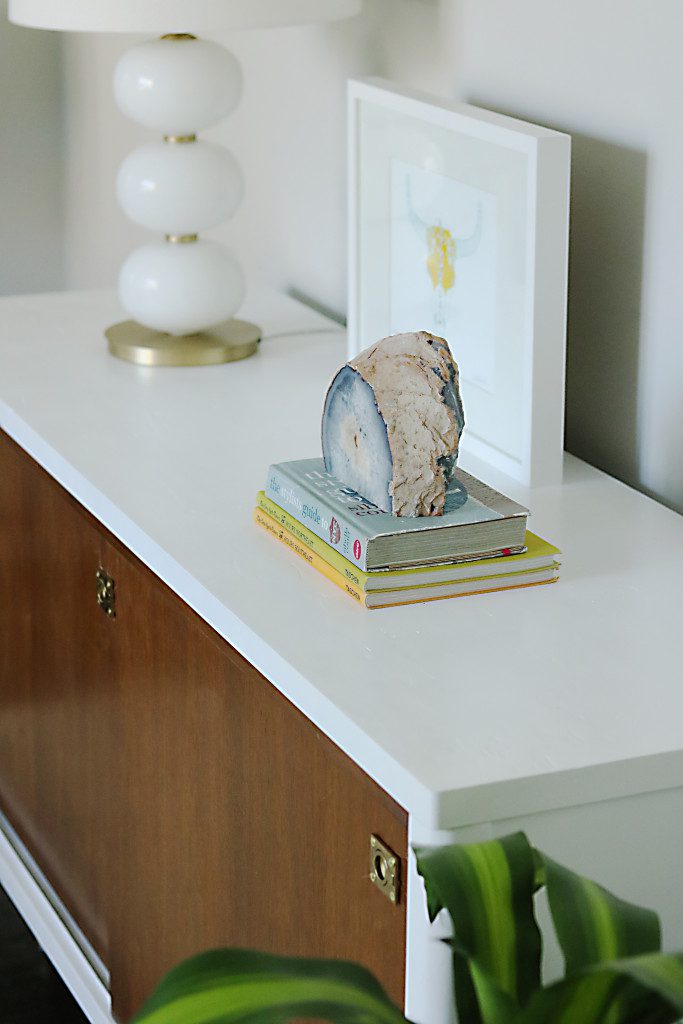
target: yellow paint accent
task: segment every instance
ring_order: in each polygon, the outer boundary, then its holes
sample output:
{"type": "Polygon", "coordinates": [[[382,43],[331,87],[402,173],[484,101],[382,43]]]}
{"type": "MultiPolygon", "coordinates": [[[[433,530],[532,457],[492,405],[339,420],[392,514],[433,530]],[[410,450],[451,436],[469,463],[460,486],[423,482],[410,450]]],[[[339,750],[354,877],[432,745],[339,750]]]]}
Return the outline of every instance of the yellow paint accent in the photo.
{"type": "Polygon", "coordinates": [[[428,250],[427,267],[434,289],[441,287],[444,292],[449,292],[455,285],[455,266],[456,242],[449,230],[438,225],[434,225],[427,230],[427,240],[428,250]]]}

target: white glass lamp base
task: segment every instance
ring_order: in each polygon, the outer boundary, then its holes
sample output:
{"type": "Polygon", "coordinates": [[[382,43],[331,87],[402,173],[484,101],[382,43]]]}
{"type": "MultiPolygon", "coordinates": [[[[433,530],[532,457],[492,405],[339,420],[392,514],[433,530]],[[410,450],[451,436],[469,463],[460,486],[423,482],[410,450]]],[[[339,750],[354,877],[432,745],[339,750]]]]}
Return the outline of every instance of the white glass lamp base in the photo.
{"type": "Polygon", "coordinates": [[[238,208],[243,198],[244,186],[242,172],[235,158],[222,146],[197,140],[194,144],[171,144],[159,142],[139,147],[124,160],[117,177],[117,194],[121,208],[132,221],[150,230],[172,235],[190,235],[206,230],[230,219],[238,208]]]}
{"type": "MultiPolygon", "coordinates": [[[[242,92],[241,66],[221,45],[182,34],[141,43],[123,54],[115,72],[114,91],[121,110],[135,121],[160,132],[164,140],[137,148],[123,163],[116,183],[121,208],[134,222],[164,234],[167,240],[149,243],[130,254],[119,274],[119,298],[135,324],[164,338],[192,336],[196,351],[198,335],[204,338],[205,357],[190,362],[227,362],[227,349],[216,346],[215,327],[225,334],[226,325],[239,309],[245,292],[244,276],[238,262],[220,243],[198,239],[199,232],[216,226],[232,216],[243,198],[243,175],[234,157],[217,144],[197,141],[196,134],[236,108],[242,92]]],[[[158,353],[174,347],[164,339],[156,355],[134,360],[151,364],[183,365],[158,353]]],[[[120,355],[126,346],[110,338],[110,349],[120,355]]],[[[135,333],[127,323],[126,334],[135,333]]]]}
{"type": "Polygon", "coordinates": [[[243,82],[240,64],[230,52],[217,43],[181,34],[143,42],[124,52],[117,65],[114,77],[114,94],[120,110],[134,121],[165,136],[187,136],[207,128],[223,119],[237,107],[241,99],[243,82]]]}
{"type": "Polygon", "coordinates": [[[137,321],[153,329],[174,335],[193,334],[223,322],[235,315],[243,300],[245,289],[243,274],[239,263],[221,246],[213,241],[197,241],[185,243],[160,242],[148,244],[134,251],[125,262],[119,275],[119,297],[126,311],[137,321]]]}

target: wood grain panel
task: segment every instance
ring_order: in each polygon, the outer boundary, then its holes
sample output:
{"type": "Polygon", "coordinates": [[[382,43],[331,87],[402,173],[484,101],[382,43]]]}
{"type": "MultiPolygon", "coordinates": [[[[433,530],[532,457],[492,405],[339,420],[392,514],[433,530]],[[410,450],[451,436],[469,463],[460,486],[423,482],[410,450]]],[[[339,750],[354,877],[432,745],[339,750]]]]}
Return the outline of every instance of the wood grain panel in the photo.
{"type": "Polygon", "coordinates": [[[169,968],[186,956],[216,946],[238,946],[291,954],[349,958],[364,963],[378,975],[396,1003],[404,1004],[405,903],[395,907],[369,881],[369,839],[374,831],[402,858],[404,873],[407,848],[407,823],[405,813],[253,668],[142,567],[125,558],[117,568],[117,590],[126,796],[121,800],[119,874],[121,898],[112,916],[112,990],[115,1013],[125,1021],[169,968]]]}
{"type": "Polygon", "coordinates": [[[240,946],[298,955],[341,957],[362,962],[377,974],[396,1003],[403,1003],[405,960],[405,903],[395,907],[369,882],[369,838],[375,832],[407,864],[407,814],[261,676],[0,431],[0,805],[110,970],[114,1011],[121,1021],[130,1018],[166,971],[184,957],[215,946],[240,946]],[[96,605],[94,573],[100,563],[116,579],[117,617],[109,620],[96,605]]]}
{"type": "Polygon", "coordinates": [[[117,747],[114,707],[113,660],[115,625],[96,605],[95,571],[114,552],[80,507],[8,437],[0,432],[0,757],[0,805],[36,860],[101,957],[108,959],[106,904],[110,863],[108,814],[117,747]]]}

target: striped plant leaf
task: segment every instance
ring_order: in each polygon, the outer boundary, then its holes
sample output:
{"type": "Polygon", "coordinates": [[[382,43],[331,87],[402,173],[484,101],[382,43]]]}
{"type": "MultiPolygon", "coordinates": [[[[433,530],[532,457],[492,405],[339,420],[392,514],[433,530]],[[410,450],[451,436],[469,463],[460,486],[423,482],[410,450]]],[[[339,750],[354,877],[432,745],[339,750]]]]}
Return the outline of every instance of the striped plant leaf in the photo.
{"type": "Polygon", "coordinates": [[[515,1020],[513,1024],[676,1024],[683,1016],[683,954],[648,953],[644,955],[593,965],[564,980],[539,991],[515,1020]]]}
{"type": "Polygon", "coordinates": [[[375,978],[362,967],[340,961],[288,958],[242,950],[215,950],[186,961],[167,975],[134,1020],[138,1024],[282,1024],[295,1019],[327,1020],[333,1024],[405,1024],[405,1017],[390,1001],[375,978]]]}
{"type": "MultiPolygon", "coordinates": [[[[486,970],[482,968],[476,960],[460,956],[460,960],[469,967],[469,980],[476,1001],[474,1012],[488,1024],[511,1024],[517,1013],[517,1007],[512,997],[501,991],[486,970]]],[[[459,1006],[459,1018],[461,1022],[465,1022],[465,1018],[459,1006]]]]}
{"type": "Polygon", "coordinates": [[[565,959],[566,975],[571,975],[587,966],[658,951],[661,947],[661,935],[658,917],[654,912],[619,899],[602,887],[558,864],[550,858],[543,855],[545,879],[550,910],[557,935],[565,959]]]}
{"type": "MultiPolygon", "coordinates": [[[[418,870],[424,879],[430,919],[446,908],[453,922],[454,983],[460,1024],[674,1024],[683,1018],[683,954],[661,955],[659,922],[656,914],[621,900],[533,849],[522,832],[489,842],[417,851],[418,870]],[[540,935],[533,911],[533,894],[543,882],[547,887],[551,913],[566,960],[566,979],[540,989],[540,935]]],[[[287,958],[240,950],[219,950],[191,959],[169,973],[135,1020],[139,1024],[286,1024],[294,1019],[328,1020],[333,1024],[407,1024],[402,1012],[392,1004],[377,981],[365,969],[345,962],[287,958]]]]}
{"type": "Polygon", "coordinates": [[[417,852],[418,869],[425,882],[429,911],[432,921],[441,908],[447,909],[453,923],[455,994],[461,1024],[500,1024],[510,1017],[515,1008],[523,1006],[540,984],[541,939],[533,911],[537,864],[533,850],[522,832],[496,840],[417,852]]]}

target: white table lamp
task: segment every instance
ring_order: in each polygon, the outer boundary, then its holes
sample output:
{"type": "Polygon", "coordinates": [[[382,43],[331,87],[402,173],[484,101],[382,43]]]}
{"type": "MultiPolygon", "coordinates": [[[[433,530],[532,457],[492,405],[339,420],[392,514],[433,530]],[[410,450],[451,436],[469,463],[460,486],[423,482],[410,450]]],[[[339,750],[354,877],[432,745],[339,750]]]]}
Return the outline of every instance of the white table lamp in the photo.
{"type": "Polygon", "coordinates": [[[200,240],[199,233],[232,217],[243,196],[243,175],[234,157],[220,145],[197,140],[197,134],[233,112],[241,99],[242,75],[238,60],[219,44],[197,38],[197,34],[318,22],[351,16],[359,11],[363,0],[9,0],[9,20],[25,26],[63,31],[153,33],[160,37],[135,46],[122,55],[114,74],[114,93],[120,109],[131,119],[161,134],[163,140],[132,151],[119,170],[117,189],[120,205],[132,221],[165,236],[165,240],[144,245],[129,256],[119,274],[119,300],[132,318],[107,330],[110,351],[121,358],[148,365],[191,365],[227,362],[254,354],[260,337],[257,326],[233,319],[243,300],[244,280],[240,264],[220,243],[200,240]]]}

